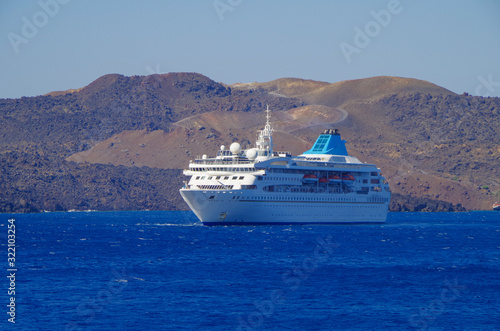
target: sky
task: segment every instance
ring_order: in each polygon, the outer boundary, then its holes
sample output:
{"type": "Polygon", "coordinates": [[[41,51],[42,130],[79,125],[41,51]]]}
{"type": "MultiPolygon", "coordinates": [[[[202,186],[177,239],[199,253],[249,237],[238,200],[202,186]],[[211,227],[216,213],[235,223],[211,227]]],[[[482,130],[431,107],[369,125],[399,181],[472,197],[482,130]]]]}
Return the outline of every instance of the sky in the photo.
{"type": "Polygon", "coordinates": [[[127,0],[0,0],[0,98],[18,98],[83,87],[105,74],[116,73],[128,76],[175,72],[196,72],[226,84],[270,81],[278,78],[289,77],[333,82],[386,75],[426,80],[460,94],[466,92],[473,95],[500,97],[500,0],[379,0],[368,1],[328,0],[160,0],[137,1],[127,0]]]}

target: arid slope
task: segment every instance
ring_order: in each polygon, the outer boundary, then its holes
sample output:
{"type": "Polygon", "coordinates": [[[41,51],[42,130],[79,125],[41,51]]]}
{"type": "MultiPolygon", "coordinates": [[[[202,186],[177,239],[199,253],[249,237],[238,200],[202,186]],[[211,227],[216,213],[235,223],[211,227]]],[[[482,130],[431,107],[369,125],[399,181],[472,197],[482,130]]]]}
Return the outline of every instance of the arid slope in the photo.
{"type": "Polygon", "coordinates": [[[458,203],[469,209],[489,209],[500,193],[500,137],[497,133],[500,123],[500,99],[458,95],[434,84],[416,79],[383,76],[335,83],[320,82],[293,78],[282,78],[271,82],[225,85],[195,73],[171,73],[163,75],[138,76],[106,75],[83,88],[29,98],[0,100],[0,211],[26,211],[84,209],[114,210],[119,209],[186,209],[177,191],[183,179],[179,169],[185,168],[189,161],[204,154],[213,156],[220,147],[238,141],[245,147],[253,145],[258,131],[265,123],[263,111],[268,104],[271,108],[276,150],[287,150],[299,154],[310,148],[319,133],[328,128],[339,128],[349,152],[363,161],[377,164],[382,169],[394,193],[391,210],[459,210],[458,203]]]}

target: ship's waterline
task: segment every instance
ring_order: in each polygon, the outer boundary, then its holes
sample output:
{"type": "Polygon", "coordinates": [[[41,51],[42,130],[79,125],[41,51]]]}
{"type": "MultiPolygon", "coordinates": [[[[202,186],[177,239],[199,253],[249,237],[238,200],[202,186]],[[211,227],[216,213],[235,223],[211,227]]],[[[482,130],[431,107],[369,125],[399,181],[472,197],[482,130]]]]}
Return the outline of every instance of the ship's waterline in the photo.
{"type": "Polygon", "coordinates": [[[391,194],[387,182],[376,165],[363,163],[353,156],[348,155],[345,145],[337,130],[326,130],[320,135],[311,149],[298,156],[293,156],[287,152],[273,152],[272,134],[273,130],[270,123],[270,111],[267,107],[265,128],[261,130],[254,148],[243,150],[238,143],[233,143],[227,151],[223,145],[215,158],[203,157],[190,162],[188,169],[184,170],[184,175],[191,177],[180,190],[181,195],[198,218],[206,225],[286,224],[335,223],[364,223],[385,222],[391,194]]]}

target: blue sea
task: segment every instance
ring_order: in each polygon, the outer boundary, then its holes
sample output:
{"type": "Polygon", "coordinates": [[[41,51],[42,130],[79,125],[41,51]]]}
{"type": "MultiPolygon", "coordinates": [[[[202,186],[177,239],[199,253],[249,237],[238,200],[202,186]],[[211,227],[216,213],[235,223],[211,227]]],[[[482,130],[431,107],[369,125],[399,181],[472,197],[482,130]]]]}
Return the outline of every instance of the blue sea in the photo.
{"type": "Polygon", "coordinates": [[[0,237],[4,253],[3,274],[9,276],[6,250],[8,218],[15,218],[16,239],[15,274],[15,324],[8,321],[9,278],[3,277],[0,299],[3,307],[0,329],[31,330],[500,330],[500,212],[442,213],[390,213],[386,224],[372,225],[249,226],[204,227],[191,212],[144,211],[140,212],[78,212],[1,215],[0,237]]]}

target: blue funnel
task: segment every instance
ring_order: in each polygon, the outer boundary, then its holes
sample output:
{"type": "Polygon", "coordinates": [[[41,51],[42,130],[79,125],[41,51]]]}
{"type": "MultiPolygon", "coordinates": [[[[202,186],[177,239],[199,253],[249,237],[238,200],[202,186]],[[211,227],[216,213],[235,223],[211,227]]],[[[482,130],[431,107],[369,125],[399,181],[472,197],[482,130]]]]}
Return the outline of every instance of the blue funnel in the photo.
{"type": "Polygon", "coordinates": [[[332,130],[328,129],[323,133],[319,136],[313,146],[310,150],[304,152],[303,154],[316,154],[337,155],[348,156],[348,154],[345,145],[346,140],[341,140],[340,134],[337,129],[332,130]]]}

